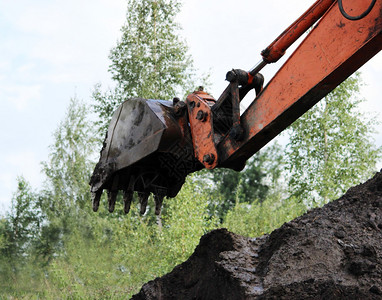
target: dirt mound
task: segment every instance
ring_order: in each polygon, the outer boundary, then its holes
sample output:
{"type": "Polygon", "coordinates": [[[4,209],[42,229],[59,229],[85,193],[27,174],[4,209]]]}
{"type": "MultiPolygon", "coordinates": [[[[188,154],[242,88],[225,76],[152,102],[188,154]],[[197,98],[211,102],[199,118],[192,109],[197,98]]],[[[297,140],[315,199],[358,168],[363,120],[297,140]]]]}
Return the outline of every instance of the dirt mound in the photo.
{"type": "Polygon", "coordinates": [[[382,173],[377,173],[373,178],[361,185],[352,188],[341,198],[319,209],[315,209],[281,227],[270,234],[259,238],[249,239],[229,232],[225,229],[215,230],[202,237],[195,251],[187,261],[178,266],[170,273],[145,284],[137,295],[133,296],[133,300],[144,299],[382,299],[382,173]]]}

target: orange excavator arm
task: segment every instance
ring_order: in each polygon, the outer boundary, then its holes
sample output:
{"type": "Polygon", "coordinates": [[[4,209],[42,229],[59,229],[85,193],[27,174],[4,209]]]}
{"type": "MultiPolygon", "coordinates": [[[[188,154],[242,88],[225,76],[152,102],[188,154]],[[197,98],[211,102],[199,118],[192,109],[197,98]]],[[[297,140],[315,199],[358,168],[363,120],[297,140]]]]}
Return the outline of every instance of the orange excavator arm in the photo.
{"type": "Polygon", "coordinates": [[[230,168],[239,171],[243,169],[248,159],[382,49],[382,0],[363,0],[351,1],[319,0],[312,6],[261,53],[262,60],[249,71],[234,69],[226,74],[229,85],[217,100],[203,91],[197,91],[189,95],[184,103],[175,97],[173,103],[157,100],[129,99],[123,103],[113,117],[101,154],[100,160],[96,167],[90,183],[92,187],[93,199],[93,209],[97,210],[103,188],[108,191],[109,210],[113,211],[118,189],[124,192],[125,212],[129,211],[133,193],[137,190],[142,214],[146,210],[147,198],[153,192],[158,215],[164,196],[174,197],[180,189],[187,174],[205,168],[212,169],[218,167],[230,168]],[[266,86],[263,88],[263,78],[259,71],[269,63],[276,62],[295,41],[311,27],[310,32],[266,86]],[[255,89],[256,97],[244,113],[240,115],[239,103],[251,89],[255,89]]]}

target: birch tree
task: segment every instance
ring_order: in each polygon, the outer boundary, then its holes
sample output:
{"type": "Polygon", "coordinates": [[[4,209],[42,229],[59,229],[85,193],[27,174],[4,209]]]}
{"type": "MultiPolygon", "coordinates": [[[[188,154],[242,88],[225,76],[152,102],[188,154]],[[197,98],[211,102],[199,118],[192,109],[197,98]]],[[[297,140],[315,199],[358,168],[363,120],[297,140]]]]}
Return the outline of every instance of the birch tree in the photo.
{"type": "Polygon", "coordinates": [[[376,169],[376,164],[381,155],[381,149],[376,147],[372,137],[377,120],[362,112],[361,106],[365,101],[360,95],[361,78],[359,73],[354,74],[323,99],[315,106],[290,126],[288,130],[290,138],[287,153],[288,165],[290,173],[289,188],[292,195],[305,202],[309,206],[321,205],[340,196],[349,188],[367,179],[376,169]]]}

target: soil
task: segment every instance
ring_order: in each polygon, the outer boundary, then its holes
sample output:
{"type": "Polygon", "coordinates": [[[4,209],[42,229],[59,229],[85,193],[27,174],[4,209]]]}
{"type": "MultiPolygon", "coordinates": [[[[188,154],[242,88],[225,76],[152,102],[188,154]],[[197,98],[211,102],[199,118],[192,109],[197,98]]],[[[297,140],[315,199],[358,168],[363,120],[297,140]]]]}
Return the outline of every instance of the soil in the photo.
{"type": "Polygon", "coordinates": [[[147,299],[356,299],[382,299],[382,173],[378,173],[365,183],[349,189],[345,195],[321,208],[315,209],[292,221],[285,224],[268,235],[257,238],[247,238],[222,229],[215,230],[203,236],[194,252],[188,260],[174,268],[172,272],[145,284],[137,295],[132,296],[134,300],[147,299]]]}

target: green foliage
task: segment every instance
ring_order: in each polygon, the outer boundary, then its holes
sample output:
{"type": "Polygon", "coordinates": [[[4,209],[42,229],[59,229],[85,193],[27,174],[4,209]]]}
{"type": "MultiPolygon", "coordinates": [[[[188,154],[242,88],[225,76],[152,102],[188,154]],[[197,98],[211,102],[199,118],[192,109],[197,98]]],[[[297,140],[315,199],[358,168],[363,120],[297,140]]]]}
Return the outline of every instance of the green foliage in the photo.
{"type": "Polygon", "coordinates": [[[292,195],[310,206],[320,205],[338,197],[350,187],[368,178],[376,168],[376,162],[381,156],[381,149],[376,148],[371,137],[376,121],[365,116],[361,111],[360,105],[365,101],[359,97],[359,90],[361,82],[360,75],[356,74],[344,82],[314,107],[289,127],[290,136],[289,149],[287,154],[290,173],[289,189],[292,195]]]}
{"type": "Polygon", "coordinates": [[[179,25],[175,22],[175,17],[178,13],[180,9],[180,5],[179,1],[173,0],[157,0],[151,1],[129,0],[126,20],[126,24],[122,27],[122,38],[112,50],[110,56],[112,62],[110,69],[113,79],[122,85],[126,94],[130,96],[159,99],[167,99],[176,93],[177,88],[183,88],[187,83],[191,61],[190,57],[186,54],[187,50],[187,46],[178,36],[179,25]]]}
{"type": "MultiPolygon", "coordinates": [[[[89,299],[110,298],[114,299],[116,295],[126,295],[129,291],[126,281],[127,274],[124,273],[124,269],[120,267],[123,262],[118,260],[123,258],[115,256],[120,245],[117,239],[112,239],[111,228],[118,228],[117,224],[113,225],[101,218],[95,217],[94,222],[91,227],[95,234],[94,238],[87,237],[82,231],[76,230],[71,234],[66,236],[65,247],[65,254],[54,259],[47,270],[47,277],[44,288],[47,292],[49,298],[60,299],[60,295],[64,294],[69,298],[89,299]],[[101,225],[104,225],[107,230],[102,230],[101,225]]],[[[130,251],[124,251],[127,256],[130,251]]]]}
{"type": "Polygon", "coordinates": [[[49,160],[43,163],[43,172],[46,176],[45,187],[40,193],[40,202],[41,210],[44,215],[45,221],[41,229],[41,237],[38,242],[37,249],[40,254],[48,260],[62,250],[64,241],[63,235],[75,229],[75,227],[86,227],[90,210],[90,196],[88,183],[94,164],[92,160],[96,143],[95,135],[91,124],[87,119],[87,108],[85,104],[74,98],[69,105],[65,119],[59,125],[54,134],[55,141],[50,147],[49,160]]]}
{"type": "Polygon", "coordinates": [[[280,179],[281,171],[284,165],[281,146],[276,143],[273,143],[255,154],[247,163],[243,171],[238,172],[228,169],[215,169],[212,173],[208,174],[203,173],[202,178],[210,176],[213,183],[209,207],[211,214],[223,219],[227,212],[234,207],[236,202],[252,203],[256,201],[261,202],[265,200],[269,193],[272,193],[277,181],[280,179]]]}
{"type": "Polygon", "coordinates": [[[9,243],[9,238],[7,232],[11,230],[8,229],[9,225],[9,222],[7,218],[0,218],[0,250],[2,254],[3,252],[3,250],[7,248],[9,243]]]}
{"type": "Polygon", "coordinates": [[[218,223],[216,219],[210,217],[207,212],[208,201],[207,203],[208,196],[206,192],[196,190],[191,178],[187,179],[186,183],[177,197],[168,201],[168,206],[166,209],[166,213],[163,217],[164,224],[161,236],[162,242],[164,246],[163,253],[166,253],[166,265],[178,264],[184,261],[192,253],[200,238],[203,234],[212,229],[217,227],[218,223]]]}
{"type": "MultiPolygon", "coordinates": [[[[17,179],[18,183],[18,187],[12,199],[11,210],[7,215],[6,219],[2,220],[1,232],[2,234],[2,242],[1,253],[9,259],[14,262],[25,259],[28,255],[27,251],[36,239],[38,234],[41,220],[41,212],[38,206],[37,196],[35,194],[31,189],[30,185],[22,176],[17,179]]],[[[17,269],[15,264],[13,268],[17,269]]]]}
{"type": "Polygon", "coordinates": [[[123,89],[117,85],[114,89],[110,89],[105,92],[103,92],[101,84],[96,84],[92,94],[92,98],[94,99],[93,109],[97,116],[97,120],[93,123],[99,128],[99,133],[102,137],[107,131],[108,127],[114,112],[119,105],[127,98],[129,98],[124,96],[123,89]]]}
{"type": "Polygon", "coordinates": [[[54,205],[54,207],[50,207],[50,211],[65,214],[66,210],[75,207],[83,208],[87,205],[89,200],[88,191],[89,190],[88,183],[93,166],[94,150],[98,143],[91,125],[87,118],[88,107],[76,99],[72,99],[66,114],[65,120],[61,122],[54,134],[54,144],[50,146],[50,151],[49,160],[43,163],[43,171],[46,176],[46,190],[49,195],[48,205],[54,205]]]}
{"type": "MultiPolygon", "coordinates": [[[[138,291],[142,284],[168,272],[176,265],[188,258],[198,243],[201,235],[215,227],[216,223],[209,219],[206,210],[206,195],[202,193],[194,193],[192,183],[189,179],[184,188],[176,198],[166,201],[163,218],[163,226],[159,227],[151,222],[149,215],[141,216],[137,214],[138,208],[133,204],[131,215],[123,218],[106,218],[98,214],[94,214],[89,225],[93,234],[90,238],[80,230],[75,230],[65,237],[65,251],[51,262],[46,271],[46,278],[42,287],[47,298],[59,298],[63,293],[70,298],[101,298],[124,299],[138,291]]],[[[99,209],[105,210],[104,206],[99,209]]]]}
{"type": "Polygon", "coordinates": [[[233,232],[249,237],[258,237],[264,234],[269,233],[283,224],[303,214],[306,210],[305,205],[300,202],[295,198],[292,197],[286,200],[281,199],[280,194],[269,197],[264,201],[248,203],[244,202],[241,203],[237,202],[234,208],[228,212],[223,225],[224,227],[233,232]]]}
{"type": "MultiPolygon", "coordinates": [[[[41,270],[34,267],[35,257],[35,253],[34,249],[39,237],[39,231],[42,220],[41,210],[39,208],[39,202],[36,193],[32,191],[30,185],[22,176],[17,179],[17,191],[13,194],[11,209],[4,219],[0,219],[0,290],[19,296],[23,296],[27,290],[30,293],[38,293],[39,279],[41,274],[41,270]]],[[[0,298],[2,298],[2,294],[0,291],[0,298]]]]}
{"type": "Polygon", "coordinates": [[[193,77],[194,72],[192,59],[187,53],[188,49],[187,45],[178,35],[180,28],[174,19],[180,10],[180,2],[176,0],[157,0],[153,1],[141,0],[129,0],[125,26],[121,27],[122,35],[116,46],[112,49],[109,57],[111,61],[110,70],[113,79],[117,84],[115,88],[103,93],[100,84],[96,86],[93,96],[95,102],[94,109],[99,117],[98,124],[103,134],[106,130],[113,112],[122,101],[132,97],[139,97],[149,99],[155,99],[172,100],[176,95],[181,96],[195,87],[193,77]]]}
{"type": "Polygon", "coordinates": [[[248,236],[259,236],[306,212],[306,207],[335,198],[347,188],[368,176],[381,152],[373,146],[370,137],[375,121],[366,119],[359,111],[359,76],[352,77],[291,126],[287,165],[290,173],[284,172],[285,160],[281,147],[277,143],[267,147],[251,159],[241,173],[220,169],[208,174],[204,172],[189,177],[176,199],[165,199],[161,219],[153,215],[153,199],[150,198],[148,212],[143,216],[139,215],[136,199],[128,216],[123,216],[120,196],[114,214],[108,214],[104,195],[98,214],[92,212],[88,182],[93,169],[95,156],[94,149],[100,150],[94,127],[104,131],[116,107],[127,97],[169,99],[191,88],[193,68],[186,45],[177,35],[179,27],[174,20],[180,8],[180,2],[175,0],[129,0],[126,23],[122,29],[122,38],[112,50],[110,71],[117,86],[105,93],[98,84],[92,94],[96,103],[93,107],[98,116],[97,126],[87,120],[87,107],[76,99],[72,99],[64,121],[60,123],[55,133],[48,160],[42,164],[46,179],[44,189],[35,193],[25,179],[18,177],[18,188],[13,198],[11,211],[0,220],[0,298],[53,299],[125,299],[138,291],[142,284],[166,273],[189,257],[204,233],[221,225],[237,233],[248,236]],[[289,180],[290,196],[286,191],[285,184],[289,180]]]}
{"type": "MultiPolygon", "coordinates": [[[[206,212],[206,197],[203,193],[195,194],[191,184],[187,184],[177,198],[164,203],[162,226],[158,226],[150,212],[144,216],[139,215],[134,204],[128,217],[122,216],[120,202],[116,208],[116,213],[109,215],[102,204],[98,214],[91,213],[90,196],[88,182],[93,166],[94,149],[98,149],[92,124],[87,121],[87,108],[76,99],[72,99],[65,119],[54,133],[55,142],[50,148],[49,159],[42,165],[46,179],[44,189],[34,196],[37,200],[37,209],[42,219],[32,248],[30,244],[25,248],[33,249],[34,259],[24,260],[23,273],[16,274],[11,264],[4,260],[1,269],[1,284],[5,284],[11,275],[14,283],[0,292],[0,297],[40,297],[54,299],[65,297],[78,299],[95,298],[123,298],[138,290],[143,283],[167,272],[190,255],[203,233],[215,224],[206,212]],[[33,283],[34,288],[28,288],[24,283],[33,283]],[[29,272],[35,268],[38,272],[29,272]]],[[[191,89],[192,61],[186,53],[187,47],[177,35],[179,27],[173,20],[179,9],[179,2],[170,0],[146,1],[130,0],[126,24],[122,30],[122,38],[110,54],[112,63],[110,70],[116,83],[115,89],[103,93],[99,84],[92,95],[97,104],[93,107],[99,116],[98,126],[105,128],[115,108],[126,98],[135,96],[160,99],[171,99],[177,94],[191,89]],[[148,21],[153,26],[146,26],[148,21]]],[[[11,223],[6,219],[0,223],[0,246],[2,251],[10,245],[8,233],[11,223]]]]}

